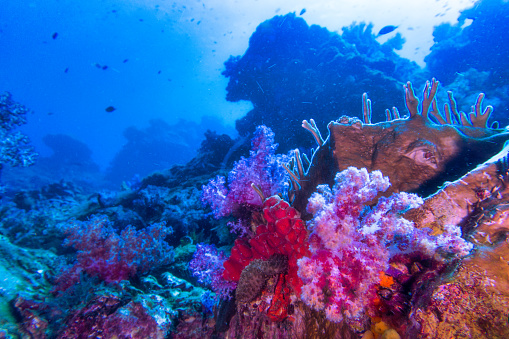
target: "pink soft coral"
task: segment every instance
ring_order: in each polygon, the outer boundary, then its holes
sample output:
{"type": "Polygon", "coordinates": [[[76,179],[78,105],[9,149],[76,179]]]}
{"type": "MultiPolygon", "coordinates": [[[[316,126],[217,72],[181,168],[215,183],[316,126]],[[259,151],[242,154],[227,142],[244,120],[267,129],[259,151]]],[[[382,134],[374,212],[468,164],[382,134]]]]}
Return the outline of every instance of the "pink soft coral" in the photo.
{"type": "Polygon", "coordinates": [[[471,247],[461,238],[456,229],[451,231],[448,235],[438,238],[432,236],[423,230],[415,229],[413,223],[401,217],[402,213],[421,204],[422,200],[416,195],[405,193],[394,194],[389,198],[382,197],[374,208],[370,209],[367,204],[377,196],[378,192],[387,190],[390,184],[387,177],[383,177],[379,170],[368,174],[367,170],[350,167],[336,175],[335,182],[332,192],[326,184],[318,187],[319,193],[314,193],[310,199],[307,209],[315,218],[309,223],[311,256],[300,259],[298,273],[304,284],[302,288],[302,299],[310,306],[317,310],[324,310],[328,319],[337,323],[344,319],[351,324],[362,321],[366,311],[370,311],[376,296],[374,287],[379,281],[380,272],[384,272],[388,267],[390,257],[396,253],[415,251],[431,253],[444,242],[453,243],[460,255],[465,255],[471,247]]]}

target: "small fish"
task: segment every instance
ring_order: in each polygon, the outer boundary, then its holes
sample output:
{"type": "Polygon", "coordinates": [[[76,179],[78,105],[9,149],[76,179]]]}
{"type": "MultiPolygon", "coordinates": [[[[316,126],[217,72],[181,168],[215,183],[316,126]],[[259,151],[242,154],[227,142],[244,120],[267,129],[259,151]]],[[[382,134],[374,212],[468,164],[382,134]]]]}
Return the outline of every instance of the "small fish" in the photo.
{"type": "Polygon", "coordinates": [[[389,25],[384,27],[379,31],[378,36],[387,34],[393,31],[399,27],[400,26],[398,26],[389,25]]]}
{"type": "Polygon", "coordinates": [[[58,34],[56,31],[54,34],[53,32],[52,38],[55,39],[57,38],[58,34]]]}
{"type": "Polygon", "coordinates": [[[160,71],[159,69],[158,74],[161,74],[161,70],[160,71]]]}
{"type": "Polygon", "coordinates": [[[102,70],[106,70],[108,67],[109,66],[106,65],[102,66],[102,70]]]}
{"type": "Polygon", "coordinates": [[[304,8],[303,8],[300,13],[299,15],[304,15],[302,14],[306,13],[306,9],[304,8]]]}
{"type": "Polygon", "coordinates": [[[128,62],[128,59],[124,59],[123,62],[124,63],[128,62]]]}
{"type": "Polygon", "coordinates": [[[64,71],[64,73],[68,73],[69,68],[66,68],[64,71]]]}
{"type": "Polygon", "coordinates": [[[93,63],[95,64],[91,64],[98,68],[102,68],[103,67],[99,64],[97,63],[93,63]]]}
{"type": "Polygon", "coordinates": [[[110,113],[116,110],[116,108],[112,106],[108,106],[105,110],[106,112],[110,113]]]}

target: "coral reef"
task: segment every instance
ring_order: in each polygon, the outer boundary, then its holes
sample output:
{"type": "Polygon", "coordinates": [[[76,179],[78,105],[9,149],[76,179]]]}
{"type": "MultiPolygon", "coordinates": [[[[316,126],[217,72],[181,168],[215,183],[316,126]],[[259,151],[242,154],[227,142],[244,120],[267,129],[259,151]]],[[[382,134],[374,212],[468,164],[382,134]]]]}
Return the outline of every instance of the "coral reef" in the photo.
{"type": "Polygon", "coordinates": [[[504,126],[509,124],[509,98],[508,85],[505,80],[509,76],[504,55],[508,53],[509,40],[507,36],[498,32],[506,31],[509,27],[507,20],[509,13],[509,4],[503,0],[478,0],[470,8],[463,10],[455,24],[443,23],[433,29],[434,43],[429,54],[425,57],[426,69],[429,73],[438,78],[461,99],[459,103],[464,109],[468,109],[473,95],[482,89],[488,97],[498,100],[490,104],[496,105],[497,110],[494,114],[496,120],[500,121],[504,126]]]}
{"type": "Polygon", "coordinates": [[[495,85],[500,84],[509,75],[503,61],[503,55],[508,52],[508,45],[509,41],[507,37],[497,33],[509,29],[506,18],[509,14],[509,5],[504,0],[486,1],[479,0],[470,8],[462,11],[457,23],[453,25],[444,23],[435,28],[433,33],[434,39],[434,44],[431,49],[431,53],[424,59],[430,71],[446,83],[452,82],[456,72],[464,72],[471,68],[481,71],[490,71],[490,81],[495,85]],[[491,57],[485,58],[486,53],[491,57]]]}
{"type": "Polygon", "coordinates": [[[0,95],[0,169],[5,165],[26,167],[32,165],[35,161],[38,155],[30,144],[28,137],[20,132],[12,132],[17,127],[26,124],[26,114],[30,111],[23,105],[12,100],[12,96],[9,92],[5,92],[0,95]]]}
{"type": "MultiPolygon", "coordinates": [[[[463,13],[457,26],[440,25],[435,31],[436,42],[427,66],[447,83],[443,94],[438,93],[438,81],[426,82],[420,102],[408,78],[420,81],[426,72],[394,53],[404,43],[400,35],[379,45],[370,24],[353,24],[338,34],[307,24],[294,14],[278,16],[259,25],[244,56],[228,59],[224,74],[229,79],[227,100],[251,100],[254,109],[237,122],[238,138],[206,131],[214,125],[219,132],[224,127],[216,121],[168,125],[153,121],[147,129],[126,129],[127,143],[110,168],[110,177],[122,191],[97,190],[87,182],[98,183],[87,146],[60,134],[44,138],[56,154],[40,162],[50,171],[53,167],[59,180],[34,169],[34,175],[3,195],[0,217],[0,274],[3,278],[0,313],[0,337],[63,338],[77,337],[140,338],[393,338],[506,337],[509,308],[508,218],[509,182],[509,133],[495,122],[507,112],[507,86],[496,77],[507,74],[498,55],[471,69],[467,57],[489,50],[482,37],[493,35],[485,20],[492,15],[494,29],[502,30],[506,3],[496,1],[500,14],[486,0],[463,13]],[[315,117],[301,125],[312,134],[319,147],[309,153],[312,139],[296,131],[302,119],[315,117]],[[444,63],[455,63],[457,68],[444,69],[444,63]],[[328,137],[319,134],[328,123],[328,137]],[[374,106],[393,107],[385,113],[374,106]],[[276,154],[297,146],[288,155],[276,154]],[[59,174],[74,169],[73,177],[59,174]],[[406,104],[406,114],[396,109],[406,104]],[[438,101],[447,103],[439,110],[438,101]]],[[[24,123],[27,110],[6,94],[1,97],[6,140],[13,145],[3,147],[4,164],[27,164],[35,158],[24,137],[12,137],[12,129],[24,123]]],[[[503,44],[505,37],[496,36],[492,41],[503,44]]]]}
{"type": "MultiPolygon", "coordinates": [[[[399,89],[406,79],[417,74],[419,69],[416,64],[400,57],[393,51],[391,42],[382,45],[376,41],[376,36],[372,32],[372,26],[362,23],[343,28],[343,34],[339,34],[315,25],[310,26],[301,18],[291,13],[283,16],[277,16],[260,24],[250,38],[249,47],[243,56],[231,57],[225,64],[224,74],[229,80],[226,99],[230,101],[250,100],[253,104],[253,110],[235,123],[240,136],[252,133],[258,125],[265,124],[275,132],[280,151],[285,152],[298,145],[302,147],[312,147],[311,143],[302,137],[292,128],[309,116],[313,116],[320,128],[325,127],[327,123],[341,115],[356,112],[359,105],[358,98],[367,90],[381,108],[404,104],[399,94],[399,89]]],[[[383,114],[375,118],[381,119],[383,114]]]]}
{"type": "MultiPolygon", "coordinates": [[[[504,251],[501,246],[505,227],[501,226],[489,234],[481,225],[493,225],[493,218],[503,224],[505,203],[503,178],[509,166],[501,146],[508,136],[505,130],[489,128],[488,123],[493,107],[481,107],[484,95],[480,95],[470,115],[459,111],[451,94],[444,115],[439,111],[434,97],[439,84],[434,80],[425,86],[421,106],[409,82],[406,86],[406,98],[409,117],[402,118],[396,109],[387,112],[387,122],[371,124],[371,102],[364,95],[364,122],[345,117],[329,125],[330,136],[324,141],[314,121],[304,121],[303,126],[312,133],[319,145],[310,161],[303,160],[299,151],[295,151],[293,160],[286,168],[292,179],[292,188],[288,195],[295,212],[302,211],[301,203],[307,202],[305,252],[301,254],[294,247],[283,253],[269,239],[263,247],[256,243],[256,236],[236,239],[230,259],[225,261],[224,277],[235,281],[245,275],[250,277],[237,293],[237,312],[230,321],[227,335],[244,335],[249,337],[261,332],[286,337],[317,337],[325,333],[342,338],[355,337],[354,333],[370,335],[426,337],[427,332],[437,338],[447,331],[456,331],[454,324],[435,317],[433,325],[426,323],[438,308],[453,314],[454,307],[433,294],[450,288],[451,280],[466,292],[466,285],[476,287],[481,284],[466,282],[458,267],[465,267],[475,271],[478,267],[487,267],[486,254],[503,258],[504,251]],[[289,260],[289,273],[293,270],[291,258],[298,254],[298,278],[287,284],[288,274],[265,275],[259,267],[258,255],[265,261],[274,253],[286,255],[289,260]],[[425,199],[402,191],[434,191],[436,182],[459,176],[460,168],[470,170],[464,178],[446,184],[435,194],[425,199]],[[502,153],[476,169],[469,168],[463,161],[459,166],[451,162],[468,155],[475,165],[498,152],[502,153]],[[467,237],[500,245],[480,251],[467,241],[467,237]],[[405,173],[380,164],[397,159],[393,166],[420,175],[412,184],[405,173]],[[346,152],[362,141],[377,152],[346,152]],[[373,172],[349,166],[335,174],[332,186],[329,178],[335,171],[350,163],[368,166],[373,172]],[[378,143],[372,135],[386,131],[392,138],[378,143]],[[474,221],[481,232],[472,234],[473,226],[467,226],[474,221]],[[408,320],[419,314],[418,323],[408,320]],[[411,160],[414,164],[401,162],[403,158],[411,160]],[[281,323],[283,327],[275,327],[273,323],[281,323]]],[[[281,204],[280,198],[272,197],[264,201],[262,224],[255,228],[256,233],[274,228],[278,235],[278,218],[285,217],[288,212],[270,213],[266,205],[272,199],[281,204]]],[[[497,303],[496,312],[484,318],[499,322],[504,307],[497,303]]],[[[260,224],[259,212],[252,208],[250,223],[260,224]]],[[[482,324],[469,329],[471,335],[482,330],[482,324]]],[[[492,283],[502,286],[504,281],[489,278],[492,283]]],[[[468,319],[473,319],[475,312],[473,307],[468,319]]],[[[498,301],[504,302],[504,295],[500,294],[498,301]]],[[[481,298],[482,308],[489,307],[481,298]]]]}
{"type": "MultiPolygon", "coordinates": [[[[371,123],[371,106],[369,100],[364,95],[364,123],[358,119],[345,116],[327,126],[331,134],[324,142],[316,127],[305,121],[304,125],[313,132],[320,147],[312,155],[311,163],[306,171],[294,165],[294,176],[296,195],[293,204],[298,210],[304,210],[307,200],[318,184],[327,184],[332,185],[335,173],[351,166],[381,171],[391,180],[391,187],[385,192],[386,196],[399,191],[417,192],[423,195],[431,194],[443,183],[454,179],[465,171],[472,170],[476,165],[485,161],[500,151],[504,142],[509,139],[509,135],[506,130],[488,128],[488,120],[493,110],[490,106],[482,111],[483,94],[479,95],[472,113],[467,114],[457,111],[455,102],[451,93],[449,104],[445,106],[445,116],[439,111],[434,97],[438,87],[438,82],[434,80],[424,88],[423,101],[420,106],[410,83],[405,86],[407,108],[411,114],[408,118],[401,118],[398,110],[394,109],[393,113],[387,110],[387,122],[371,123]]],[[[295,163],[303,163],[298,154],[295,163]]]]}

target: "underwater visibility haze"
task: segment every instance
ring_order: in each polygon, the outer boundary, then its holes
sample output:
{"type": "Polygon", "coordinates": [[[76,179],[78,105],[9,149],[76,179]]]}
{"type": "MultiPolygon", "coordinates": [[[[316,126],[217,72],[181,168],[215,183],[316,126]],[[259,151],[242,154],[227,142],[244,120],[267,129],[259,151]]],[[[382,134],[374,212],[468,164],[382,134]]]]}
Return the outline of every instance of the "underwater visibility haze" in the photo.
{"type": "Polygon", "coordinates": [[[509,287],[509,110],[509,0],[360,1],[208,0],[111,0],[105,1],[31,0],[3,2],[0,18],[0,338],[409,338],[509,338],[509,287]]]}

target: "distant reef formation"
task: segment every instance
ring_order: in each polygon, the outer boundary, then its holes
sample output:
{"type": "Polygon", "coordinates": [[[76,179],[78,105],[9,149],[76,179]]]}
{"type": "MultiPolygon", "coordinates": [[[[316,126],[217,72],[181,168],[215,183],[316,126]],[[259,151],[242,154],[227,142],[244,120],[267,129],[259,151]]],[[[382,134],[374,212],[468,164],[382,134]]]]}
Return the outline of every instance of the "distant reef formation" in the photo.
{"type": "Polygon", "coordinates": [[[320,128],[325,128],[326,124],[342,115],[359,111],[363,93],[367,92],[373,101],[375,122],[384,119],[384,109],[394,106],[403,107],[405,101],[400,91],[405,81],[419,73],[419,68],[416,64],[398,56],[393,50],[403,41],[399,34],[384,44],[378,43],[370,25],[362,23],[343,28],[342,34],[335,33],[316,25],[308,26],[305,20],[291,13],[283,16],[277,16],[260,24],[250,39],[249,47],[243,56],[231,57],[225,64],[224,75],[230,79],[227,88],[227,100],[231,101],[250,100],[254,107],[247,115],[237,121],[236,127],[240,135],[246,135],[252,133],[257,125],[264,124],[271,128],[276,134],[276,141],[280,143],[281,151],[287,151],[296,144],[311,146],[308,140],[300,139],[295,129],[301,121],[312,116],[320,128]]]}

